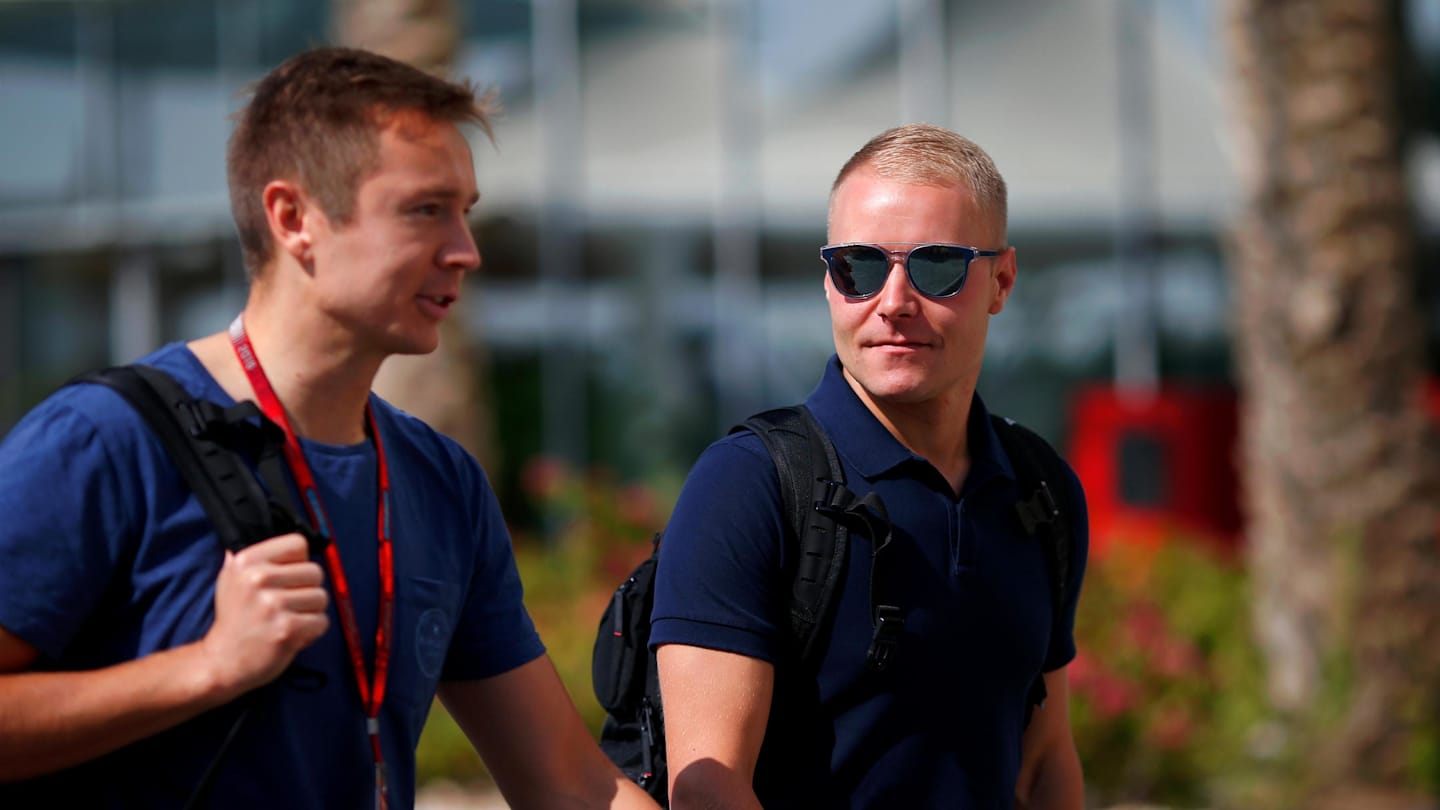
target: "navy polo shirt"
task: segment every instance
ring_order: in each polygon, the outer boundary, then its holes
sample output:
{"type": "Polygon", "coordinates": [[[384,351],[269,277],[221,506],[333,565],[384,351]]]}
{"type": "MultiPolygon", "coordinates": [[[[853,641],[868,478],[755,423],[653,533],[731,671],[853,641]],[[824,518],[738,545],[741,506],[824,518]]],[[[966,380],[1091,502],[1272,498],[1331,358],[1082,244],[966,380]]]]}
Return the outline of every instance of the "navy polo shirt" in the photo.
{"type": "Polygon", "coordinates": [[[1013,803],[1029,690],[1037,675],[1065,666],[1074,657],[1073,620],[1087,549],[1082,492],[1073,472],[1058,486],[1069,486],[1077,518],[1070,598],[1061,627],[1052,628],[1052,594],[1041,544],[1023,533],[1012,509],[1017,497],[1015,474],[978,395],[972,401],[968,430],[971,465],[958,498],[935,467],[900,444],[854,394],[834,356],[806,404],[833,440],[854,495],[879,493],[894,524],[894,547],[886,551],[906,617],[898,658],[883,675],[867,671],[865,663],[870,637],[871,539],[854,532],[842,590],[817,671],[805,671],[786,644],[790,582],[796,549],[788,542],[775,469],[758,437],[746,432],[729,436],[708,447],[691,471],[666,530],[656,582],[651,645],[686,644],[752,656],[776,664],[776,686],[755,782],[764,807],[901,807],[1010,808],[1013,803]]]}

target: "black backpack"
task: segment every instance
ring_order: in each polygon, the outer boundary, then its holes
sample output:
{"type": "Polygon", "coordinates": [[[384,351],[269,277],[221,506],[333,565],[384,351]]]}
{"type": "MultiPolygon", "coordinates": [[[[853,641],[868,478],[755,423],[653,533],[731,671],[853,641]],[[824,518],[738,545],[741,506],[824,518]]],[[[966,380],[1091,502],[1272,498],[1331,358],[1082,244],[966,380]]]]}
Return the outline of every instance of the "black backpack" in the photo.
{"type": "Polygon", "coordinates": [[[312,553],[321,550],[326,540],[311,530],[297,511],[284,476],[283,431],[263,416],[252,401],[243,401],[228,408],[192,397],[173,377],[157,368],[136,364],[81,374],[66,385],[88,383],[104,385],[118,392],[149,425],[204,508],[222,545],[231,552],[279,534],[300,531],[310,541],[312,553]],[[269,490],[268,496],[245,461],[253,462],[269,490]]]}
{"type": "MultiPolygon", "coordinates": [[[[800,547],[790,599],[790,637],[801,663],[813,664],[819,652],[816,645],[830,617],[847,553],[849,533],[857,529],[871,538],[873,549],[871,594],[872,638],[866,661],[870,670],[883,673],[898,652],[905,616],[893,596],[905,584],[891,582],[885,553],[891,542],[891,526],[883,503],[873,492],[858,500],[845,486],[844,473],[830,439],[804,405],[758,413],[730,432],[749,430],[760,438],[776,467],[787,523],[800,547]]],[[[665,807],[669,798],[663,715],[654,656],[649,647],[654,578],[662,535],[656,534],[651,555],[622,582],[600,620],[592,660],[592,681],[597,699],[607,714],[599,743],[618,768],[665,807]]],[[[1059,625],[1067,598],[1072,537],[1066,516],[1075,514],[1072,508],[1061,509],[1047,482],[1065,477],[1065,463],[1041,437],[1011,421],[992,416],[992,423],[1016,469],[1020,500],[1015,507],[1024,532],[1042,541],[1052,588],[1055,627],[1059,625]]],[[[1044,701],[1044,679],[1037,677],[1030,694],[1030,709],[1044,701]]]]}
{"type": "MultiPolygon", "coordinates": [[[[227,408],[193,397],[170,375],[153,367],[135,364],[86,373],[71,380],[67,385],[89,383],[107,386],[122,395],[151,428],[205,510],[222,545],[232,552],[282,533],[299,532],[307,538],[312,555],[323,550],[326,540],[298,515],[286,481],[282,430],[263,416],[254,402],[244,401],[227,408]],[[263,491],[246,461],[253,462],[270,493],[263,491]]],[[[190,795],[185,808],[202,806],[207,797],[209,785],[221,760],[255,705],[254,692],[238,699],[234,723],[190,795]]]]}

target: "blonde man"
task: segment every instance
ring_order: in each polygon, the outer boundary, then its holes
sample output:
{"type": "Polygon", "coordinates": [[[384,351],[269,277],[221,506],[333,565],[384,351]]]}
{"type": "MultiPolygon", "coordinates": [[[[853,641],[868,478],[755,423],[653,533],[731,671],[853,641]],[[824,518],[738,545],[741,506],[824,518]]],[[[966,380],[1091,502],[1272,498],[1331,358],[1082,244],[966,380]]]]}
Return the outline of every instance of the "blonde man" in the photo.
{"type": "Polygon", "coordinates": [[[692,470],[667,529],[657,576],[653,627],[666,727],[673,808],[1036,808],[1076,810],[1083,805],[1082,777],[1068,722],[1066,666],[1075,654],[1072,626],[1086,550],[1082,491],[1069,467],[1053,482],[1072,515],[1068,597],[1057,611],[1043,551],[1016,521],[1017,475],[976,388],[989,318],[1002,312],[1017,277],[1015,250],[1007,244],[1005,184],[989,157],[973,143],[942,128],[915,125],[884,132],[855,154],[839,173],[831,192],[825,283],[836,352],[806,405],[834,443],[854,497],[880,496],[894,525],[883,578],[871,560],[878,539],[852,530],[838,597],[821,640],[818,664],[801,663],[787,637],[788,600],[798,552],[782,510],[776,468],[754,434],[737,433],[709,447],[692,470]],[[876,636],[872,594],[885,589],[903,617],[895,655],[882,667],[872,666],[867,648],[876,636]]]}

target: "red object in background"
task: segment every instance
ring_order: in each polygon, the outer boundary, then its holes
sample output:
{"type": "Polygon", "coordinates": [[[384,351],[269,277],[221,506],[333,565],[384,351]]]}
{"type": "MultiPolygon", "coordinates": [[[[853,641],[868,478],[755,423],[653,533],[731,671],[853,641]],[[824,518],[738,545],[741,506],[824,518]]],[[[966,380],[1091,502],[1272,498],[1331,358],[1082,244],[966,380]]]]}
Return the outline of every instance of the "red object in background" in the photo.
{"type": "MultiPolygon", "coordinates": [[[[1172,536],[1183,535],[1200,539],[1224,550],[1234,549],[1240,538],[1239,485],[1235,461],[1237,449],[1237,397],[1231,388],[1165,386],[1152,393],[1129,393],[1107,384],[1080,388],[1073,399],[1071,440],[1068,457],[1085,489],[1090,522],[1091,552],[1100,556],[1112,542],[1131,542],[1154,546],[1172,536]]],[[[1439,386],[1432,401],[1440,408],[1439,386]]]]}

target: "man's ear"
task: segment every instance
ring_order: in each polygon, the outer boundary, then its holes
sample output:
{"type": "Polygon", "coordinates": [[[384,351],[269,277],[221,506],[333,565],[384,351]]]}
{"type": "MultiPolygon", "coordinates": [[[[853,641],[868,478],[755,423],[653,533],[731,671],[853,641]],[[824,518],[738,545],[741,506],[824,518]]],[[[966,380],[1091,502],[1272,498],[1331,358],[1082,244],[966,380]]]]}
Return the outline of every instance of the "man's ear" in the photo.
{"type": "Polygon", "coordinates": [[[289,255],[300,265],[308,267],[312,259],[311,246],[315,215],[318,211],[297,184],[285,180],[274,180],[267,184],[262,193],[262,200],[270,233],[279,251],[289,255]]]}
{"type": "Polygon", "coordinates": [[[1016,251],[1013,245],[993,259],[995,267],[991,280],[991,299],[988,310],[991,315],[999,314],[1003,310],[1005,303],[1013,289],[1017,273],[1016,251]]]}

